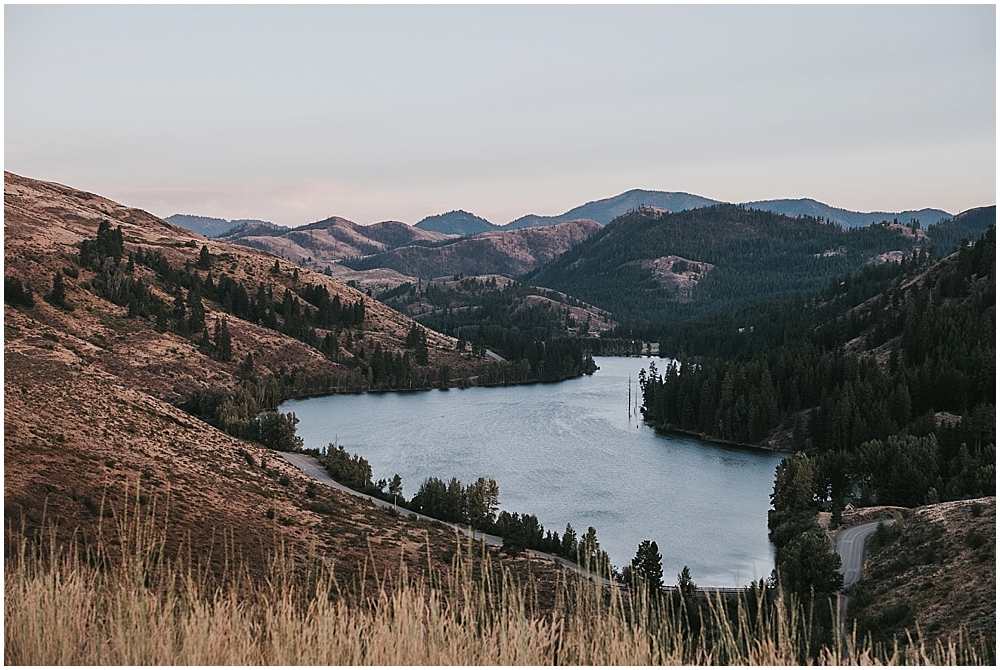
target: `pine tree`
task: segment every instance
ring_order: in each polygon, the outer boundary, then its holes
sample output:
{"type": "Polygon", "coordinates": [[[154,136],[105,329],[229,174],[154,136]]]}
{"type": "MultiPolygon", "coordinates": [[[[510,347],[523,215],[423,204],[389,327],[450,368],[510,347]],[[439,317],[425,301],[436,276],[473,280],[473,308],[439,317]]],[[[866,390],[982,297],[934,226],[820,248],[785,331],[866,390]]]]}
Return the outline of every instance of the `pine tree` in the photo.
{"type": "Polygon", "coordinates": [[[255,374],[254,358],[251,352],[248,352],[240,366],[237,375],[240,380],[250,380],[254,378],[255,374]]]}
{"type": "Polygon", "coordinates": [[[34,307],[34,298],[31,291],[24,286],[19,278],[15,276],[5,276],[4,287],[4,300],[10,304],[19,306],[30,307],[34,307]]]}
{"type": "Polygon", "coordinates": [[[53,284],[51,293],[46,296],[47,300],[53,305],[61,309],[71,309],[66,300],[66,293],[61,272],[55,272],[53,279],[53,284]]]}
{"type": "Polygon", "coordinates": [[[232,342],[231,335],[228,328],[228,320],[225,318],[217,318],[215,323],[214,336],[214,350],[216,359],[223,362],[229,362],[232,358],[232,342]]]}
{"type": "Polygon", "coordinates": [[[200,252],[199,259],[196,265],[199,269],[206,270],[211,269],[213,262],[212,254],[208,251],[207,245],[203,245],[200,252]]]}
{"type": "Polygon", "coordinates": [[[685,565],[682,570],[678,575],[677,589],[687,603],[692,602],[696,594],[697,588],[696,584],[692,580],[689,568],[685,565]]]}
{"type": "Polygon", "coordinates": [[[643,540],[639,545],[635,556],[631,564],[633,574],[647,590],[650,595],[658,593],[662,590],[663,584],[662,557],[659,552],[655,541],[643,540]]]}

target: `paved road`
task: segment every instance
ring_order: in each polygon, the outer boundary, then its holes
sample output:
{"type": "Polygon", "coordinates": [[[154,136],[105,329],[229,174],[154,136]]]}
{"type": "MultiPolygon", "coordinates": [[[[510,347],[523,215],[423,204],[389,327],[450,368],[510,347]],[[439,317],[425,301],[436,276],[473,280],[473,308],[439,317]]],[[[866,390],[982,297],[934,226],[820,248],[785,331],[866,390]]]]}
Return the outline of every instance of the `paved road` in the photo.
{"type": "MultiPolygon", "coordinates": [[[[335,481],[313,456],[303,454],[284,452],[276,452],[285,460],[302,471],[309,476],[323,484],[348,494],[368,501],[377,506],[395,510],[411,518],[427,521],[439,521],[430,517],[402,508],[396,507],[393,503],[358,492],[335,481]]],[[[444,522],[440,522],[475,540],[483,540],[490,546],[502,546],[503,542],[499,536],[486,534],[461,525],[444,522]]]]}
{"type": "MultiPolygon", "coordinates": [[[[876,531],[880,521],[874,521],[845,529],[838,532],[835,538],[835,549],[842,561],[841,572],[844,576],[844,590],[856,583],[863,575],[865,566],[864,559],[866,540],[876,531]]],[[[848,648],[849,637],[847,621],[848,596],[841,594],[837,594],[837,605],[840,631],[844,649],[848,648]]],[[[895,519],[880,520],[884,525],[891,525],[895,519]]]]}
{"type": "Polygon", "coordinates": [[[493,360],[499,362],[504,362],[507,360],[502,357],[496,353],[486,348],[485,353],[486,355],[493,360]]]}
{"type": "MultiPolygon", "coordinates": [[[[879,521],[875,521],[844,529],[836,535],[835,548],[841,559],[841,572],[844,576],[844,589],[856,583],[864,573],[864,552],[866,541],[877,529],[879,521]]],[[[891,525],[894,519],[888,519],[881,521],[887,525],[891,525]]]]}

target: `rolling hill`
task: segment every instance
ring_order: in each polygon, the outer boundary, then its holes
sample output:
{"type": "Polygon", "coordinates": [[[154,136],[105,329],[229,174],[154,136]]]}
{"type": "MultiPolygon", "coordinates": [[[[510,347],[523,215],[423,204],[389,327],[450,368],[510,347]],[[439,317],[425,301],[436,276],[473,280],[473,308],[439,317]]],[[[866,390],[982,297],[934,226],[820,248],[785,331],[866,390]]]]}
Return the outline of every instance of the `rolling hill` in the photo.
{"type": "Polygon", "coordinates": [[[960,227],[975,231],[985,231],[991,226],[995,226],[997,221],[996,212],[996,205],[991,206],[974,208],[962,212],[956,215],[941,225],[960,227]]]}
{"type": "Polygon", "coordinates": [[[355,270],[369,270],[377,268],[388,268],[409,276],[426,279],[458,274],[467,275],[479,275],[498,274],[512,277],[524,274],[555,258],[601,229],[597,222],[586,220],[576,220],[553,226],[515,230],[498,230],[427,246],[410,245],[364,258],[344,260],[342,264],[355,270]]]}
{"type": "Polygon", "coordinates": [[[234,228],[253,227],[264,230],[268,229],[276,231],[286,231],[290,229],[267,221],[252,219],[227,220],[220,218],[192,215],[175,214],[164,219],[170,223],[207,237],[221,237],[231,232],[234,228]]]}
{"type": "Polygon", "coordinates": [[[703,207],[720,202],[691,194],[634,189],[613,197],[589,202],[556,216],[541,216],[531,214],[518,218],[505,226],[512,229],[554,225],[576,219],[588,219],[606,225],[616,218],[640,207],[654,207],[673,212],[703,207]]]}
{"type": "Polygon", "coordinates": [[[415,322],[339,281],[247,247],[205,238],[139,210],[69,187],[5,173],[4,513],[7,526],[32,535],[49,526],[64,546],[93,546],[102,526],[107,536],[133,507],[163,523],[169,509],[165,557],[182,557],[221,570],[226,562],[240,561],[253,576],[265,574],[277,552],[284,550],[295,565],[322,559],[346,580],[355,579],[363,562],[378,574],[397,574],[402,559],[413,574],[448,565],[456,543],[451,530],[401,518],[333,490],[321,489],[260,442],[273,443],[264,430],[271,420],[267,410],[284,396],[373,384],[370,364],[380,351],[408,369],[412,380],[436,378],[439,366],[448,365],[456,374],[474,378],[487,363],[455,352],[456,340],[432,331],[426,333],[428,364],[413,366],[406,340],[415,322]],[[322,313],[314,303],[325,305],[330,323],[314,327],[322,313]],[[345,308],[330,317],[330,301],[345,308]]]}
{"type": "Polygon", "coordinates": [[[500,227],[482,218],[463,210],[456,210],[446,213],[427,217],[415,224],[416,228],[423,230],[451,235],[467,236],[496,230],[500,227]]]}
{"type": "Polygon", "coordinates": [[[343,259],[381,253],[401,246],[433,244],[452,238],[446,234],[419,229],[401,222],[389,221],[363,226],[338,216],[289,230],[277,232],[257,227],[247,227],[233,231],[232,234],[221,239],[268,252],[306,266],[322,269],[343,259]]]}
{"type": "Polygon", "coordinates": [[[857,212],[831,206],[812,199],[796,199],[768,200],[742,203],[746,207],[792,216],[807,216],[834,223],[851,229],[885,221],[897,221],[902,224],[909,224],[912,218],[919,220],[924,228],[951,218],[950,214],[942,210],[934,209],[909,210],[901,212],[857,212]]]}

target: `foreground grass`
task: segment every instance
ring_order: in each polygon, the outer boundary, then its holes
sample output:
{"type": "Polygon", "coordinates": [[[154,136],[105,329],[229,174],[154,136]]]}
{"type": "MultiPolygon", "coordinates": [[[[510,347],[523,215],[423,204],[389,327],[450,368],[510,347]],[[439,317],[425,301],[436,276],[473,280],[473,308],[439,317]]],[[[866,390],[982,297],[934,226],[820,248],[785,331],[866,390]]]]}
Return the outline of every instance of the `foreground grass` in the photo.
{"type": "Polygon", "coordinates": [[[691,614],[682,603],[654,605],[593,583],[574,581],[562,585],[554,610],[540,613],[532,604],[531,587],[516,583],[503,570],[473,569],[473,557],[488,565],[489,558],[470,543],[459,547],[450,572],[419,579],[408,579],[404,566],[392,584],[381,582],[373,589],[341,587],[319,563],[310,568],[275,559],[269,579],[252,581],[234,567],[221,579],[211,578],[177,559],[163,559],[161,537],[150,522],[136,522],[136,516],[120,522],[111,545],[86,551],[61,549],[55,543],[8,532],[4,608],[4,662],[8,665],[533,665],[564,664],[611,665],[670,664],[837,665],[894,663],[948,665],[980,662],[982,656],[960,645],[924,647],[919,640],[887,650],[851,640],[815,651],[803,609],[777,598],[771,606],[735,604],[709,599],[691,614]]]}

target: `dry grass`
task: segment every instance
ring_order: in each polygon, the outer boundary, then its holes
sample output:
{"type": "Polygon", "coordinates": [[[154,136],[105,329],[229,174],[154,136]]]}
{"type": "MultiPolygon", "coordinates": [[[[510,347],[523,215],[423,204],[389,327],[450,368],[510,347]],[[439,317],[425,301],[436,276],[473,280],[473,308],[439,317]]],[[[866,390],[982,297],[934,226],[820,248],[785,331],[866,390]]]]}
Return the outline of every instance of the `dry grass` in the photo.
{"type": "Polygon", "coordinates": [[[298,568],[276,551],[268,579],[253,581],[235,565],[221,582],[183,561],[162,559],[164,513],[141,511],[137,504],[133,512],[110,521],[98,546],[65,548],[53,541],[8,531],[4,612],[4,664],[51,665],[536,665],[745,664],[764,665],[914,663],[938,665],[977,662],[978,655],[959,646],[924,648],[918,641],[886,651],[865,644],[829,649],[809,657],[809,623],[798,607],[755,608],[756,615],[739,605],[735,614],[719,600],[709,600],[699,613],[703,634],[693,634],[683,605],[654,607],[591,582],[563,583],[554,609],[540,614],[533,602],[531,586],[516,582],[509,573],[472,569],[473,544],[459,546],[449,572],[414,581],[403,574],[366,590],[356,588],[368,582],[362,574],[353,586],[341,584],[318,562],[298,568]]]}

